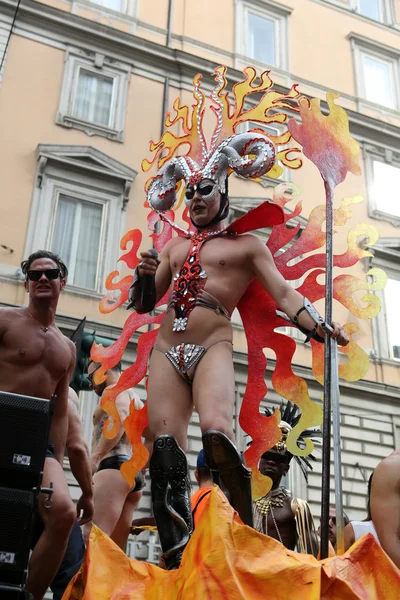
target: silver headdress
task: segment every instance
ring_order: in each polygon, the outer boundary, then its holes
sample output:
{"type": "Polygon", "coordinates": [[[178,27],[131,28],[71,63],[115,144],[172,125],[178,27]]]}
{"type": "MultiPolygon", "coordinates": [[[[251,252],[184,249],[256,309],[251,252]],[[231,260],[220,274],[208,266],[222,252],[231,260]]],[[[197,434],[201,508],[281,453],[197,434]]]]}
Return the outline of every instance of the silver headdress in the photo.
{"type": "Polygon", "coordinates": [[[166,163],[158,172],[149,187],[147,196],[150,206],[155,210],[163,212],[172,208],[176,200],[176,185],[181,179],[185,180],[186,186],[198,184],[202,179],[210,179],[216,182],[218,188],[221,193],[225,193],[225,182],[230,168],[244,178],[253,178],[260,177],[271,169],[275,161],[275,148],[271,141],[265,136],[258,132],[249,132],[231,136],[222,141],[214,151],[209,153],[201,165],[188,156],[179,156],[166,163]]]}

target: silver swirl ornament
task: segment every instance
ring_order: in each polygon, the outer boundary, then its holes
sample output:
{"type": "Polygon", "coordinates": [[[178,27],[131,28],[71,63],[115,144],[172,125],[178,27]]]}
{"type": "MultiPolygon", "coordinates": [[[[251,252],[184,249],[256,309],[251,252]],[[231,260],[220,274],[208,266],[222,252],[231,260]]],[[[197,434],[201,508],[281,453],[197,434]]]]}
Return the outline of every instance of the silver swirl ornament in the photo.
{"type": "Polygon", "coordinates": [[[275,148],[272,142],[265,136],[257,132],[248,132],[233,136],[226,145],[219,151],[228,158],[229,167],[242,177],[251,178],[256,178],[261,176],[268,172],[274,165],[276,158],[275,148]]]}
{"type": "Polygon", "coordinates": [[[147,200],[152,209],[158,212],[164,212],[171,209],[174,205],[176,201],[176,186],[177,182],[185,177],[185,170],[190,171],[184,158],[178,157],[168,162],[160,169],[150,185],[147,194],[147,200]]]}

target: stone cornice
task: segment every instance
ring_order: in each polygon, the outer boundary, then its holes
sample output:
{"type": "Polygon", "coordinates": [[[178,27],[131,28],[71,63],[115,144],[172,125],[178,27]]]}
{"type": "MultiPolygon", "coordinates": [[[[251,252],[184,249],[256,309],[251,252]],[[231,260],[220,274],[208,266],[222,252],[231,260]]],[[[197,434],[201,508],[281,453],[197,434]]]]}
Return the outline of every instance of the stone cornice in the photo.
{"type": "MultiPolygon", "coordinates": [[[[180,87],[184,84],[189,84],[196,73],[200,72],[204,74],[203,82],[204,88],[210,88],[214,81],[211,74],[218,65],[214,62],[178,49],[169,48],[139,37],[49,6],[33,0],[22,0],[15,29],[15,34],[28,35],[32,38],[64,48],[69,44],[75,44],[79,47],[101,52],[127,63],[139,71],[142,70],[162,82],[166,76],[170,78],[170,83],[180,87]]],[[[367,116],[351,110],[347,110],[353,135],[361,139],[369,140],[384,146],[398,147],[399,128],[395,126],[367,116]]],[[[0,12],[8,17],[14,14],[16,3],[11,0],[0,0],[0,12]]],[[[240,70],[229,68],[229,81],[230,87],[243,78],[240,70]]],[[[320,102],[323,113],[328,110],[325,102],[320,102]]],[[[284,87],[276,85],[277,91],[288,91],[284,87]]]]}
{"type": "Polygon", "coordinates": [[[389,46],[387,45],[354,32],[350,32],[347,36],[349,40],[354,40],[358,44],[368,49],[374,49],[381,53],[384,53],[395,58],[400,58],[400,49],[396,47],[389,46]]]}
{"type": "Polygon", "coordinates": [[[137,171],[90,145],[39,144],[37,148],[37,160],[43,159],[56,161],[71,167],[104,175],[127,181],[133,182],[137,175],[137,171]],[[92,162],[87,162],[88,158],[92,162]]]}

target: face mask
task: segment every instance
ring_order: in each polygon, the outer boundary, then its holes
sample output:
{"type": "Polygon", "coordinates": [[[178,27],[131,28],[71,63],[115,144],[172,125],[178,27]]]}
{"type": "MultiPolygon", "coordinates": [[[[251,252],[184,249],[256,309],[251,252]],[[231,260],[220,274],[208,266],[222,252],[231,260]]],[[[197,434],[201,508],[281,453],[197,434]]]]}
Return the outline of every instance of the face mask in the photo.
{"type": "Polygon", "coordinates": [[[216,194],[218,190],[217,183],[210,180],[202,180],[198,185],[188,186],[185,193],[185,202],[186,206],[190,206],[194,197],[195,193],[197,192],[205,202],[213,202],[215,198],[216,194]]]}

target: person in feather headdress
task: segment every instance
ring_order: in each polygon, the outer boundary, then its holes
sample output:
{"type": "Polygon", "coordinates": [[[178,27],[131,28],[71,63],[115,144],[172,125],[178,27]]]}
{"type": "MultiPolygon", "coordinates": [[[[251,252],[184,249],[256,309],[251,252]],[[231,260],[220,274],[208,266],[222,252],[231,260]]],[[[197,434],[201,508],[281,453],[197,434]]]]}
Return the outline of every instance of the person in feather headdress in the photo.
{"type": "MultiPolygon", "coordinates": [[[[302,456],[295,456],[288,451],[286,441],[290,432],[300,420],[301,413],[298,407],[289,401],[286,406],[282,403],[281,411],[282,419],[279,426],[283,435],[275,446],[263,454],[260,460],[259,469],[262,474],[272,479],[272,488],[266,495],[253,501],[254,525],[256,530],[279,541],[288,549],[318,556],[319,546],[315,526],[309,505],[303,500],[293,497],[290,492],[281,485],[281,480],[289,472],[291,459],[295,458],[307,482],[308,479],[308,470],[312,470],[312,465],[310,461],[316,461],[315,457],[311,454],[306,457],[302,456]]],[[[315,442],[321,437],[321,431],[309,429],[302,432],[297,440],[300,447],[304,444],[304,440],[308,438],[315,442]]],[[[264,410],[266,416],[271,416],[275,409],[268,409],[264,410]]]]}

